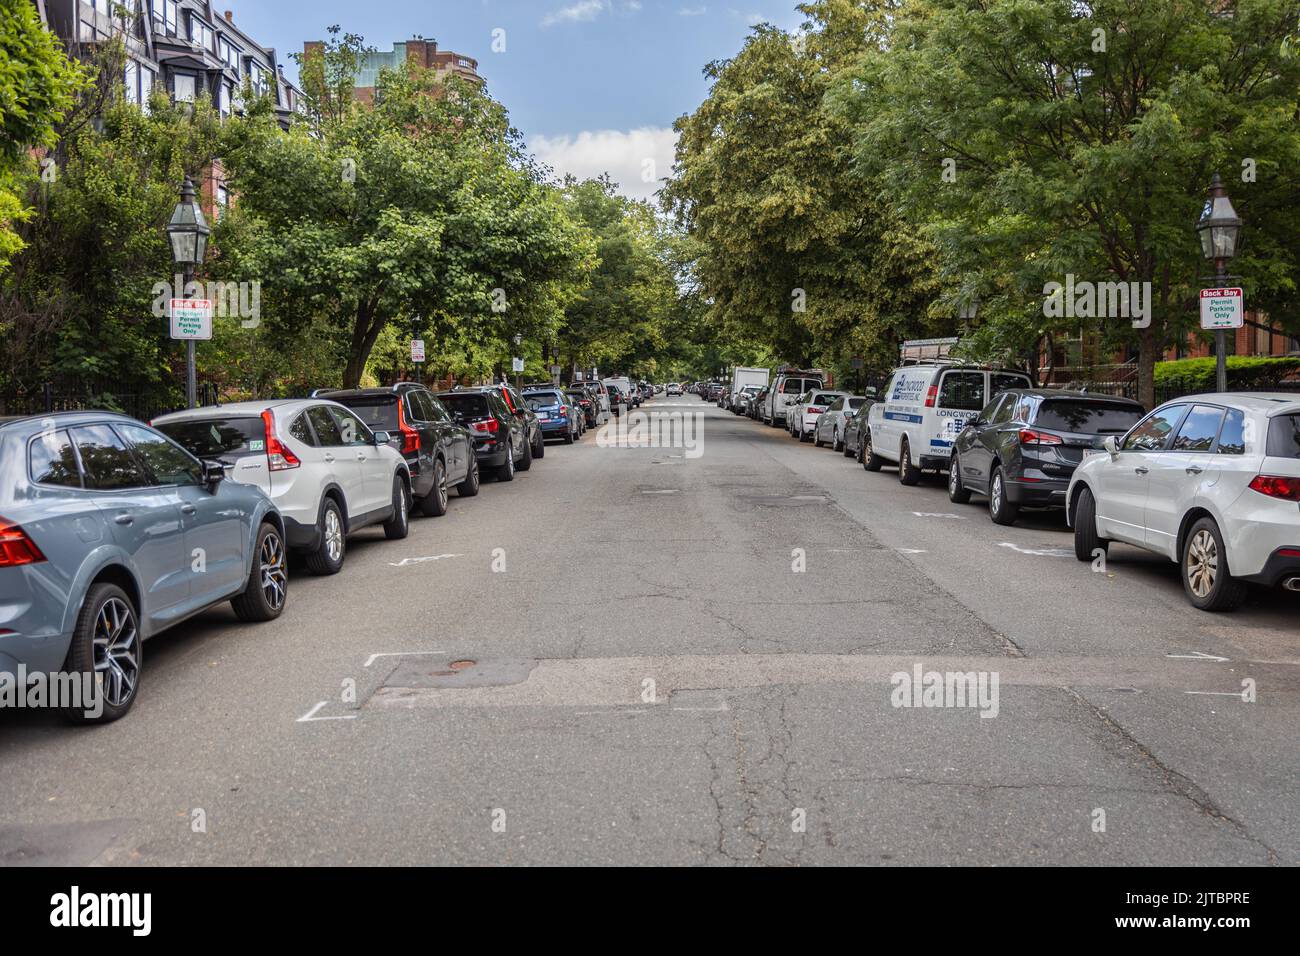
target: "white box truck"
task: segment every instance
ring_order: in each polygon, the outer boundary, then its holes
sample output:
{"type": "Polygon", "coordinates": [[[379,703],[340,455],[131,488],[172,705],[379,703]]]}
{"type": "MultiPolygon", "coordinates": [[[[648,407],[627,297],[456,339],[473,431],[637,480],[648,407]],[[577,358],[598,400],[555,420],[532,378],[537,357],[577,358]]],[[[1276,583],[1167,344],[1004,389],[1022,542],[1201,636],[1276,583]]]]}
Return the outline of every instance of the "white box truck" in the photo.
{"type": "Polygon", "coordinates": [[[734,412],[741,391],[747,386],[757,386],[759,391],[769,383],[769,370],[765,368],[736,367],[733,371],[731,383],[728,393],[727,407],[734,412]]]}

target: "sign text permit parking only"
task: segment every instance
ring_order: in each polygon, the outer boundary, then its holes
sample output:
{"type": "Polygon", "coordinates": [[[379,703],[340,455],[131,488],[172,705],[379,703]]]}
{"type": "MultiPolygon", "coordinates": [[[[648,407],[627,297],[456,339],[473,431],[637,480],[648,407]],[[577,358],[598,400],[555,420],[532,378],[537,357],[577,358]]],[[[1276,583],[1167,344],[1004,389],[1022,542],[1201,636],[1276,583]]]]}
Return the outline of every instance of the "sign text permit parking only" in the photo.
{"type": "Polygon", "coordinates": [[[212,304],[210,299],[171,299],[169,303],[170,335],[172,339],[191,340],[210,340],[212,336],[212,304]]]}
{"type": "Polygon", "coordinates": [[[1203,330],[1236,329],[1244,326],[1244,297],[1242,288],[1218,288],[1200,290],[1200,323],[1203,330]]]}

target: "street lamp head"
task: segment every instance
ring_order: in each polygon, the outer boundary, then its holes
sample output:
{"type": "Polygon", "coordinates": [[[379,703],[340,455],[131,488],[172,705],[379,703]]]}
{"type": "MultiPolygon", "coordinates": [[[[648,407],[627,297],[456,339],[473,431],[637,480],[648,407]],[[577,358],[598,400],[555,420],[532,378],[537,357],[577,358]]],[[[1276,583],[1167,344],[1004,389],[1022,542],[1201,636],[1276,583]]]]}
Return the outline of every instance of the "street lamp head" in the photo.
{"type": "Polygon", "coordinates": [[[514,334],[513,341],[516,347],[520,346],[522,344],[523,338],[522,334],[514,334]]]}
{"type": "Polygon", "coordinates": [[[979,304],[978,296],[971,296],[962,300],[959,315],[961,320],[965,322],[973,322],[977,315],[979,304]]]}
{"type": "Polygon", "coordinates": [[[1207,191],[1208,195],[1196,228],[1199,234],[1204,258],[1211,260],[1226,260],[1235,256],[1242,221],[1238,216],[1227,195],[1225,186],[1216,171],[1207,191]]]}
{"type": "Polygon", "coordinates": [[[182,186],[180,202],[176,206],[167,227],[174,262],[181,266],[198,264],[204,261],[208,236],[210,231],[200,206],[196,201],[196,190],[188,176],[182,186]]]}

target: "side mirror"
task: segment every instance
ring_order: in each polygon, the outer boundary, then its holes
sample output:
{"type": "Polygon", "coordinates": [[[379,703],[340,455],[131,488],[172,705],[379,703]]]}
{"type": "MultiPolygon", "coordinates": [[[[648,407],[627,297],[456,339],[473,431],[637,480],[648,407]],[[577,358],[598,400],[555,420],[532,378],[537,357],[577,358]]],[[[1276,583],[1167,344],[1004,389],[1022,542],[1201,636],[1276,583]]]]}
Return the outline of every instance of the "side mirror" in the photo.
{"type": "Polygon", "coordinates": [[[514,409],[514,415],[521,418],[526,417],[527,410],[522,407],[518,407],[514,409]]]}
{"type": "Polygon", "coordinates": [[[390,433],[386,431],[377,431],[373,433],[374,444],[377,446],[382,446],[388,444],[391,439],[390,433]]]}
{"type": "Polygon", "coordinates": [[[1103,447],[1113,460],[1118,458],[1119,452],[1119,448],[1114,436],[1110,436],[1105,439],[1103,443],[1103,447]]]}
{"type": "Polygon", "coordinates": [[[226,468],[225,464],[219,461],[209,460],[201,460],[203,483],[208,486],[210,490],[226,478],[226,468]]]}

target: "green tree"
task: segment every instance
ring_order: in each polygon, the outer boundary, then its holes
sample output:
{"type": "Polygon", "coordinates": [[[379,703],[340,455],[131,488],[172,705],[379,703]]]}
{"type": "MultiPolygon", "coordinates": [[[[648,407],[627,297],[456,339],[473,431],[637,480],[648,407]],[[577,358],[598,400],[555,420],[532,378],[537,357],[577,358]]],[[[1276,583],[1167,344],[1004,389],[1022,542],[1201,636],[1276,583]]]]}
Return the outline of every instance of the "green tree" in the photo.
{"type": "Polygon", "coordinates": [[[1152,283],[1152,322],[1141,329],[1122,319],[1090,324],[1108,344],[1137,346],[1141,400],[1154,401],[1153,366],[1165,348],[1195,327],[1198,278],[1207,272],[1193,229],[1211,173],[1222,170],[1246,225],[1243,253],[1235,262],[1251,302],[1294,329],[1297,319],[1297,182],[1291,173],[1300,161],[1300,129],[1296,121],[1300,61],[1281,56],[1281,40],[1297,21],[1293,0],[1242,0],[1226,5],[1215,0],[1105,0],[1084,4],[1061,0],[929,0],[901,4],[885,42],[864,51],[859,67],[841,81],[837,103],[854,128],[855,159],[938,252],[938,270],[977,290],[983,300],[977,340],[991,349],[1023,355],[1046,334],[1076,331],[1088,322],[1044,318],[1044,285],[1072,274],[1079,280],[1152,283]]]}

